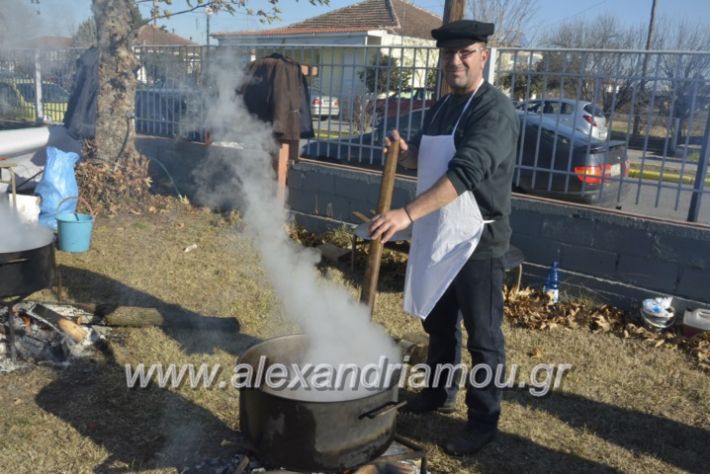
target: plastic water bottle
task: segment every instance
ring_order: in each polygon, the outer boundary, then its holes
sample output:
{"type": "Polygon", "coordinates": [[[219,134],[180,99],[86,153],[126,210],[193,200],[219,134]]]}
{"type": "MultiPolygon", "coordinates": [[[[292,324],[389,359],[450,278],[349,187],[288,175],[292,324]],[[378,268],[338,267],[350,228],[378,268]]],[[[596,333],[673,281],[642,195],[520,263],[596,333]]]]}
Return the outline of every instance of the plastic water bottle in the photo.
{"type": "Polygon", "coordinates": [[[547,296],[550,304],[554,304],[559,302],[559,278],[558,269],[559,265],[557,259],[555,259],[552,264],[549,270],[543,289],[544,292],[547,296]]]}

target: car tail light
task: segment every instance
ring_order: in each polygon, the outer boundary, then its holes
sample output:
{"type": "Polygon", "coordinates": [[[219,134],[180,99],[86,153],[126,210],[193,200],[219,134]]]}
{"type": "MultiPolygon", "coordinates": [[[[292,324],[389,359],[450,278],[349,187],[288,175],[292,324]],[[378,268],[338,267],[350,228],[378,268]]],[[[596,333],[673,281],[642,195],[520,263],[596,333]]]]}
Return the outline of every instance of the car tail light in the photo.
{"type": "Polygon", "coordinates": [[[606,165],[582,166],[574,167],[574,171],[580,181],[586,184],[602,184],[602,176],[609,177],[611,176],[612,164],[604,164],[606,165]]]}
{"type": "Polygon", "coordinates": [[[594,127],[598,126],[597,125],[596,121],[594,120],[593,116],[584,114],[583,117],[588,123],[594,127]]]}
{"type": "Polygon", "coordinates": [[[322,105],[321,104],[321,102],[320,98],[315,98],[312,100],[312,104],[318,106],[322,105]]]}

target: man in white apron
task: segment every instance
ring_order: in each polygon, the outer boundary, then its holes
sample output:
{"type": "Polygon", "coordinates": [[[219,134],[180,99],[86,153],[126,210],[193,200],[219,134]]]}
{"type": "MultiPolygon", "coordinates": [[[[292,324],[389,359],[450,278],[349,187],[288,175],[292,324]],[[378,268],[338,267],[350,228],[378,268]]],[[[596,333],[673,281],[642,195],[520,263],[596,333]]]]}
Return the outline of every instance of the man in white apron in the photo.
{"type": "MultiPolygon", "coordinates": [[[[475,387],[468,384],[466,398],[469,420],[464,430],[445,442],[444,450],[450,454],[461,455],[475,453],[494,438],[500,413],[501,391],[492,383],[483,385],[487,370],[493,374],[505,363],[504,342],[501,326],[503,315],[503,256],[508,248],[510,237],[509,217],[511,188],[518,136],[519,122],[510,99],[483,80],[483,68],[488,58],[487,39],[494,32],[494,24],[465,20],[450,23],[431,32],[441,52],[444,77],[453,92],[440,100],[428,111],[422,131],[408,145],[394,130],[390,139],[400,141],[401,165],[416,164],[418,178],[416,199],[405,206],[374,217],[370,229],[372,238],[381,238],[385,243],[396,232],[414,225],[405,283],[404,307],[406,312],[419,316],[429,337],[428,363],[434,376],[437,367],[458,363],[460,351],[459,316],[463,320],[468,336],[467,344],[474,366],[481,365],[473,380],[475,387]]],[[[446,373],[438,382],[431,378],[427,387],[405,407],[409,412],[452,411],[456,387],[446,386],[446,373]]]]}

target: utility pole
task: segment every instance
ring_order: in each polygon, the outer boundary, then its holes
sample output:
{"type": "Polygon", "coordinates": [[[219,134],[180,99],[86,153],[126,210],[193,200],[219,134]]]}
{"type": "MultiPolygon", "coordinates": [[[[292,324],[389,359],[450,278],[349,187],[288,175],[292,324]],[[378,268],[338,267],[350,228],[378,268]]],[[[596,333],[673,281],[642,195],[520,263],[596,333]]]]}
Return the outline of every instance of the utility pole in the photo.
{"type": "MultiPolygon", "coordinates": [[[[646,41],[645,50],[642,66],[642,76],[639,85],[639,93],[642,94],[645,84],[645,77],[647,73],[649,53],[652,43],[652,39],[655,20],[655,13],[657,4],[657,0],[652,0],[652,4],[646,41]]],[[[640,110],[634,117],[633,135],[638,135],[640,131],[640,110]]],[[[640,100],[643,100],[642,95],[640,100]]]]}
{"type": "Polygon", "coordinates": [[[651,49],[652,38],[655,19],[655,13],[657,4],[657,0],[652,0],[652,5],[650,17],[646,44],[645,48],[647,51],[651,49]]]}
{"type": "Polygon", "coordinates": [[[159,0],[152,0],[151,16],[152,18],[154,28],[156,25],[157,27],[157,16],[158,18],[160,12],[159,5],[159,0]]]}
{"type": "MultiPolygon", "coordinates": [[[[465,0],[445,0],[443,19],[443,24],[447,24],[456,21],[464,19],[464,12],[465,0]]],[[[440,97],[450,92],[450,88],[448,86],[442,79],[437,86],[439,93],[439,97],[440,97]]],[[[439,69],[442,69],[442,59],[440,56],[439,61],[439,69]]]]}
{"type": "Polygon", "coordinates": [[[213,10],[211,6],[207,6],[205,9],[206,19],[206,44],[209,48],[210,44],[210,20],[212,13],[213,15],[213,10]]]}
{"type": "Polygon", "coordinates": [[[447,24],[454,21],[462,20],[464,16],[464,12],[465,0],[445,0],[444,12],[443,17],[443,24],[447,24]]]}

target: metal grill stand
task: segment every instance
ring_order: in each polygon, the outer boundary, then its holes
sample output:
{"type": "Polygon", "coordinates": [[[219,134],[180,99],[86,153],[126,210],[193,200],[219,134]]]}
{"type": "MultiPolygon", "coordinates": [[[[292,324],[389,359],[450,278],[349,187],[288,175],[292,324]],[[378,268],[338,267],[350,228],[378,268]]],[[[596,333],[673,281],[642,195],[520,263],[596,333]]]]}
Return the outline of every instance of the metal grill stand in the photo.
{"type": "MultiPolygon", "coordinates": [[[[30,295],[28,293],[27,295],[17,296],[15,298],[7,300],[0,300],[0,306],[4,306],[7,307],[8,313],[8,320],[7,347],[10,358],[13,363],[16,362],[17,357],[15,343],[15,336],[14,319],[15,315],[14,306],[22,301],[30,295]]],[[[57,299],[61,304],[63,297],[63,291],[61,277],[58,266],[56,256],[56,251],[54,245],[52,245],[51,252],[51,263],[54,276],[54,285],[57,299]]]]}

